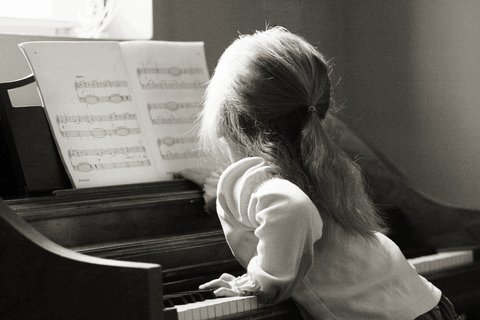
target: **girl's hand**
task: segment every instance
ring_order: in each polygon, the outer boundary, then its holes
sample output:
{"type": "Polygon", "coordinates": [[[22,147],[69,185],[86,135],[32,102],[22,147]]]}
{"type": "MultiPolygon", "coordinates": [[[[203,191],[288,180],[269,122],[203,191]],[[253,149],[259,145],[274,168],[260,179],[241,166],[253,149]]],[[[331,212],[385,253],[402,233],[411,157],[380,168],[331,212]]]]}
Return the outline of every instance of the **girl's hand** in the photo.
{"type": "Polygon", "coordinates": [[[199,286],[199,289],[215,289],[214,294],[218,297],[226,297],[237,296],[239,295],[238,291],[232,290],[233,284],[236,278],[232,274],[224,273],[217,279],[212,280],[206,283],[199,286]]]}
{"type": "Polygon", "coordinates": [[[179,174],[186,179],[187,179],[193,182],[199,186],[199,187],[203,188],[207,178],[208,177],[212,174],[212,170],[203,168],[189,168],[180,171],[179,174]]]}
{"type": "Polygon", "coordinates": [[[220,170],[213,171],[209,169],[201,168],[188,168],[190,169],[185,169],[179,172],[180,175],[189,180],[193,182],[203,189],[204,193],[203,195],[205,202],[205,208],[207,212],[212,213],[216,213],[216,195],[217,185],[219,180],[220,174],[220,170]]]}

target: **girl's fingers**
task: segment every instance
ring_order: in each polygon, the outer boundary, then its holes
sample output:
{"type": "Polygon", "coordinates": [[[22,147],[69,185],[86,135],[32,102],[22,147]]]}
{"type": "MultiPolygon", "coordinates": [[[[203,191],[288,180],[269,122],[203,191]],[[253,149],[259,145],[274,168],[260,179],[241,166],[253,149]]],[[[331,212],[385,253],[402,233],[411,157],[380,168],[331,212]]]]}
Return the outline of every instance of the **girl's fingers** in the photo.
{"type": "Polygon", "coordinates": [[[232,275],[227,273],[224,273],[218,278],[226,281],[231,281],[235,279],[236,277],[232,275]]]}
{"type": "Polygon", "coordinates": [[[199,286],[199,289],[215,289],[224,287],[225,288],[230,288],[230,286],[228,282],[224,280],[220,279],[215,279],[199,286]]]}
{"type": "Polygon", "coordinates": [[[211,172],[211,170],[202,168],[186,168],[188,169],[181,170],[179,173],[180,175],[189,180],[190,180],[196,184],[203,187],[203,185],[205,182],[205,180],[211,172]]]}
{"type": "Polygon", "coordinates": [[[233,290],[229,288],[222,287],[215,290],[214,293],[217,297],[230,297],[238,295],[233,291],[233,290]]]}

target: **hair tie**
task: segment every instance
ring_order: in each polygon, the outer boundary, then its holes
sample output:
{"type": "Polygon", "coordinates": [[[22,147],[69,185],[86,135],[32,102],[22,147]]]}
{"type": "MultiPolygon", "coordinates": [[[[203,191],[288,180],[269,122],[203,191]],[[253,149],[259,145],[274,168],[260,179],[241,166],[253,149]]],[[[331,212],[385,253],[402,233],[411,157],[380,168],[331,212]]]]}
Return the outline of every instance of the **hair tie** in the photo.
{"type": "Polygon", "coordinates": [[[308,111],[311,112],[317,113],[315,112],[317,112],[317,108],[313,105],[312,105],[308,107],[308,111]]]}

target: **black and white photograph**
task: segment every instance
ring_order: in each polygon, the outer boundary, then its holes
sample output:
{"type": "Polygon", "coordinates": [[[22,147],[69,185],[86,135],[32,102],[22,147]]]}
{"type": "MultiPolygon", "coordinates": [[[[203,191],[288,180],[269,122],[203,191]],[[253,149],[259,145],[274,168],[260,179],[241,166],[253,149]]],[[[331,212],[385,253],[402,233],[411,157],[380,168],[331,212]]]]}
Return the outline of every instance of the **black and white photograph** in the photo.
{"type": "Polygon", "coordinates": [[[480,320],[480,1],[470,0],[0,0],[0,320],[480,320]]]}

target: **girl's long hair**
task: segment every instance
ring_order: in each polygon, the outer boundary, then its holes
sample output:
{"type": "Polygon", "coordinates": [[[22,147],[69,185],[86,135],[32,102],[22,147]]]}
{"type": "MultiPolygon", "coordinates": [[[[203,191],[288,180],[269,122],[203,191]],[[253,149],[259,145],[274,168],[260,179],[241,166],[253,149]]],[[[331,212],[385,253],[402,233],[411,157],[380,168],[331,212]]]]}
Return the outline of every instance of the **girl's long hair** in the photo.
{"type": "Polygon", "coordinates": [[[278,175],[294,183],[306,193],[317,207],[327,227],[333,223],[340,225],[344,230],[369,238],[374,231],[381,230],[382,223],[365,190],[363,178],[359,168],[331,139],[329,125],[333,122],[331,88],[328,66],[323,56],[311,45],[301,37],[293,34],[279,26],[263,31],[239,37],[224,53],[207,88],[200,126],[200,137],[205,148],[212,150],[223,148],[220,142],[223,138],[235,142],[247,156],[260,156],[276,169],[278,175]]]}

